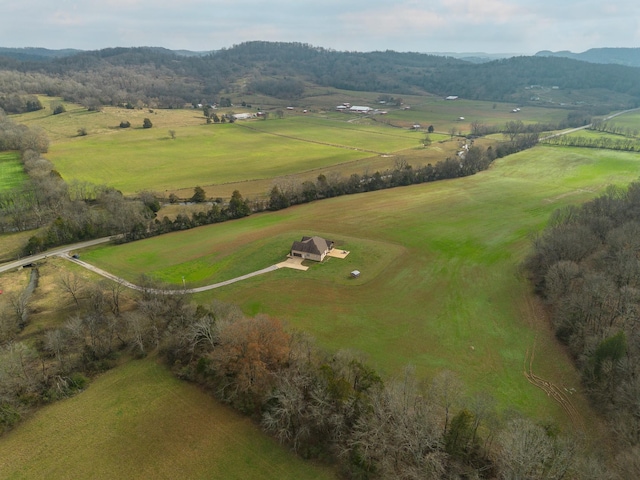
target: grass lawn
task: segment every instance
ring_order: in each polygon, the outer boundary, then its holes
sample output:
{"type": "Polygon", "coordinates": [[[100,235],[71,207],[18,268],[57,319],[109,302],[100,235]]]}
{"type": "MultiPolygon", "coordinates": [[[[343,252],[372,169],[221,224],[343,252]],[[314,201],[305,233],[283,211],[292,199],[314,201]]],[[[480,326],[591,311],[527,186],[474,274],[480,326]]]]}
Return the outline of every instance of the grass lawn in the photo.
{"type": "Polygon", "coordinates": [[[130,362],[104,374],[91,384],[87,390],[74,397],[43,408],[18,428],[0,438],[0,477],[4,479],[43,478],[52,479],[85,478],[170,479],[180,478],[199,479],[324,479],[337,478],[330,470],[299,459],[262,433],[251,421],[217,402],[196,387],[177,379],[152,359],[130,362]]]}
{"type": "MultiPolygon", "coordinates": [[[[338,242],[338,247],[354,252],[344,260],[332,259],[305,272],[284,269],[199,295],[200,302],[215,298],[240,304],[248,314],[266,312],[314,335],[320,343],[332,349],[351,348],[367,353],[373,365],[384,374],[396,374],[405,364],[414,364],[422,374],[430,375],[445,367],[459,373],[472,391],[489,390],[504,408],[515,408],[540,418],[564,418],[562,411],[545,394],[528,384],[522,373],[525,350],[537,344],[535,372],[553,382],[580,390],[578,375],[539,316],[527,281],[517,268],[529,249],[529,234],[541,230],[554,208],[591,199],[611,183],[626,184],[640,175],[640,159],[634,154],[586,149],[540,147],[496,161],[490,170],[471,177],[332,199],[120,246],[99,247],[82,255],[85,260],[132,280],[143,272],[180,285],[182,275],[193,284],[213,283],[270,265],[283,258],[293,241],[306,234],[321,234],[338,242]],[[353,268],[363,272],[358,280],[347,279],[353,268]]],[[[577,395],[573,401],[588,415],[585,399],[577,395]]]]}
{"type": "Polygon", "coordinates": [[[6,190],[10,190],[19,186],[27,179],[26,173],[25,173],[21,162],[18,153],[14,152],[0,152],[0,193],[6,190]]]}

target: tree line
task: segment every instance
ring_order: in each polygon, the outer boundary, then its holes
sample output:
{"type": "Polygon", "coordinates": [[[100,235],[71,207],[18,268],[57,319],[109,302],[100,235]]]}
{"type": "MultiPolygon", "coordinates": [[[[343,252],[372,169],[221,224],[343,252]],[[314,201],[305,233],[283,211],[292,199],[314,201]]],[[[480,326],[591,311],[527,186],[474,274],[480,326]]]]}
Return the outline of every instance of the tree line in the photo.
{"type": "Polygon", "coordinates": [[[625,137],[621,138],[613,138],[604,136],[598,137],[588,137],[577,135],[561,135],[554,136],[544,139],[543,143],[550,145],[566,146],[588,148],[604,149],[635,152],[633,151],[640,151],[640,140],[625,137]]]}
{"type": "Polygon", "coordinates": [[[166,295],[156,290],[164,286],[145,277],[139,281],[144,290],[125,301],[124,286],[114,281],[88,282],[72,271],[60,274],[56,286],[70,305],[71,312],[61,324],[24,339],[19,336],[25,325],[19,323],[19,312],[13,307],[0,312],[0,433],[12,428],[37,407],[75,394],[85,389],[94,375],[115,366],[120,358],[140,358],[157,353],[178,378],[202,385],[217,398],[252,417],[264,431],[303,457],[333,464],[343,477],[352,479],[485,478],[587,479],[606,478],[606,465],[596,456],[587,456],[581,441],[549,424],[534,422],[514,412],[499,413],[495,400],[487,393],[465,393],[464,385],[454,372],[442,371],[430,379],[419,378],[410,366],[396,377],[384,379],[359,354],[349,351],[327,352],[305,334],[287,329],[280,320],[264,315],[249,318],[235,306],[218,302],[203,305],[194,303],[184,294],[166,295]]]}
{"type": "Polygon", "coordinates": [[[640,338],[638,334],[638,319],[640,312],[640,182],[634,182],[625,189],[609,187],[606,193],[580,206],[570,206],[557,211],[552,215],[548,227],[533,241],[533,251],[524,263],[536,291],[550,307],[552,324],[558,339],[566,345],[581,373],[583,385],[593,404],[606,419],[614,435],[619,458],[628,468],[628,479],[640,476],[640,408],[640,338]]]}

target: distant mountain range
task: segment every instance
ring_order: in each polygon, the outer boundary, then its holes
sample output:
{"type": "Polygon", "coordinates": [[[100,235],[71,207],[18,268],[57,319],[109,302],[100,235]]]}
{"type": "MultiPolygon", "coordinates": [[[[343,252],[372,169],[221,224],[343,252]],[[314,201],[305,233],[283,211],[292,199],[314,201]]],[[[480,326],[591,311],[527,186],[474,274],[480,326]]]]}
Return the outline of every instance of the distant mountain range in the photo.
{"type": "Polygon", "coordinates": [[[29,60],[33,61],[54,59],[73,55],[81,52],[83,50],[73,49],[66,49],[54,50],[36,47],[16,48],[12,48],[0,47],[0,56],[3,56],[20,60],[29,60]]]}
{"type": "MultiPolygon", "coordinates": [[[[569,58],[590,63],[605,64],[615,64],[636,67],[640,67],[640,48],[593,48],[581,53],[574,53],[570,51],[559,51],[555,52],[547,50],[540,51],[534,56],[543,57],[554,57],[569,58]]],[[[23,61],[42,61],[71,56],[83,52],[83,50],[75,49],[65,49],[55,50],[37,47],[17,48],[0,47],[0,56],[7,57],[23,61]]],[[[508,58],[524,55],[519,53],[495,53],[473,52],[424,52],[428,55],[444,56],[473,63],[483,63],[508,58]]],[[[160,47],[148,47],[152,50],[160,52],[171,52],[182,57],[201,57],[214,52],[213,50],[207,51],[171,50],[160,47]]]]}
{"type": "MultiPolygon", "coordinates": [[[[85,52],[85,50],[75,49],[62,49],[56,50],[37,47],[16,48],[6,47],[0,47],[0,56],[11,58],[22,61],[42,61],[72,56],[79,53],[85,52]]],[[[152,50],[158,51],[171,52],[177,55],[188,57],[194,57],[203,56],[212,53],[212,51],[171,50],[160,47],[148,47],[152,50]]]]}
{"type": "Polygon", "coordinates": [[[426,52],[426,54],[431,55],[442,56],[454,58],[472,63],[483,63],[508,58],[524,55],[520,53],[496,53],[474,52],[426,52]]]}
{"type": "Polygon", "coordinates": [[[536,56],[547,57],[560,57],[573,59],[592,63],[607,64],[615,64],[636,67],[640,67],[640,48],[593,48],[581,53],[575,53],[568,51],[562,51],[554,52],[546,50],[536,53],[536,56]]]}

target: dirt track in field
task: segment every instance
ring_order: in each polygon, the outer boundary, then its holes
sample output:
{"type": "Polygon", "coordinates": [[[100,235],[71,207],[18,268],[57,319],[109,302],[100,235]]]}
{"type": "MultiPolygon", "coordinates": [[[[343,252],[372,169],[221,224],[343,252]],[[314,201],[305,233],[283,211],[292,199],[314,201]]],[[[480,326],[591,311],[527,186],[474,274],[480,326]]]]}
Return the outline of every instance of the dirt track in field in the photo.
{"type": "Polygon", "coordinates": [[[534,345],[526,351],[524,362],[524,375],[531,384],[541,389],[550,397],[559,403],[570,419],[574,427],[584,430],[584,420],[572,403],[567,394],[567,390],[533,373],[533,363],[535,355],[535,349],[536,345],[534,341],[534,345]]]}

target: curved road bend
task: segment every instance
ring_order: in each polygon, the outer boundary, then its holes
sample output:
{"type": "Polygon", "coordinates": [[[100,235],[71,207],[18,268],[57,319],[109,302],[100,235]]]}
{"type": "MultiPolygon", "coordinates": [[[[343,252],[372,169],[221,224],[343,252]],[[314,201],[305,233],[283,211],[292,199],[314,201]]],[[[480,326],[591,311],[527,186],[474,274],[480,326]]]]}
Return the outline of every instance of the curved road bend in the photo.
{"type": "Polygon", "coordinates": [[[168,295],[190,293],[198,293],[218,288],[256,276],[276,270],[280,267],[273,265],[264,269],[252,272],[245,275],[221,282],[200,287],[180,289],[148,289],[134,284],[112,274],[92,265],[78,259],[69,256],[68,252],[64,252],[57,255],[60,257],[75,263],[97,274],[121,284],[131,289],[139,291],[146,291],[158,294],[164,294],[168,295]]]}
{"type": "Polygon", "coordinates": [[[64,254],[74,250],[86,248],[92,246],[110,242],[115,237],[105,237],[56,248],[34,255],[22,258],[18,260],[0,265],[0,273],[19,268],[25,265],[39,261],[51,256],[64,254]]]}

